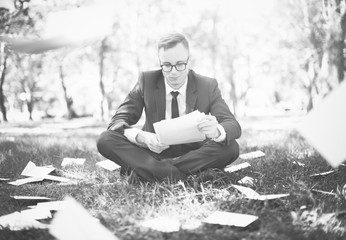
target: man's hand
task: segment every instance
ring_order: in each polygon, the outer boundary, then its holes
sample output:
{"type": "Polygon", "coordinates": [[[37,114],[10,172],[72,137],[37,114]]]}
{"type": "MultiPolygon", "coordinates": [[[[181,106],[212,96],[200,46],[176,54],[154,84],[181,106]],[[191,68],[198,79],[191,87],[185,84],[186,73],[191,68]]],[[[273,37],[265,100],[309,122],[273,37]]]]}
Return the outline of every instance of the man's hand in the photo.
{"type": "Polygon", "coordinates": [[[167,145],[160,143],[159,142],[157,139],[156,134],[149,132],[144,131],[140,131],[137,135],[136,140],[139,144],[144,145],[152,151],[156,153],[160,153],[166,149],[169,148],[169,145],[167,145]]]}
{"type": "Polygon", "coordinates": [[[199,131],[205,134],[207,137],[208,138],[212,139],[217,138],[219,137],[221,133],[219,131],[217,127],[218,123],[216,117],[212,115],[205,115],[198,124],[197,126],[199,131]]]}

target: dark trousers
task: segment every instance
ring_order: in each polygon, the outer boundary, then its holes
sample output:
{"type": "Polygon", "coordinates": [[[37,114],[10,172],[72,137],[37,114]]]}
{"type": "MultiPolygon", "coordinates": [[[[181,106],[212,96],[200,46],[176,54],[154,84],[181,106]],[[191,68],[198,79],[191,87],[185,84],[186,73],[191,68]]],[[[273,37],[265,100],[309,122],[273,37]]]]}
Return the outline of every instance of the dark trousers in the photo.
{"type": "Polygon", "coordinates": [[[234,140],[228,145],[219,143],[209,140],[199,143],[185,144],[181,146],[182,155],[176,158],[175,152],[170,148],[159,154],[153,152],[148,149],[140,147],[135,144],[130,142],[123,134],[116,131],[107,130],[100,135],[97,141],[97,146],[98,150],[104,157],[113,161],[124,169],[134,171],[141,178],[149,181],[162,180],[167,177],[173,180],[185,179],[187,175],[196,173],[211,168],[217,168],[222,169],[237,159],[239,155],[239,144],[234,140]]]}

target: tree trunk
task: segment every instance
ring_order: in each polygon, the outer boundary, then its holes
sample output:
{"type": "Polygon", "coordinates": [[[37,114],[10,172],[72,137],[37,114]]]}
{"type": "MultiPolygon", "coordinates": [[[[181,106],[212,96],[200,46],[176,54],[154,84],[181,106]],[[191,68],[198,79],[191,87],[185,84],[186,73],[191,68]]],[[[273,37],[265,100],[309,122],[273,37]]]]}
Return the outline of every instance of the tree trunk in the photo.
{"type": "Polygon", "coordinates": [[[346,13],[345,11],[342,15],[340,24],[341,26],[341,34],[340,38],[341,38],[338,42],[337,48],[338,46],[337,52],[338,56],[337,57],[337,64],[338,80],[340,84],[344,79],[344,74],[345,68],[344,70],[345,62],[344,52],[345,46],[346,27],[346,13]]]}
{"type": "Polygon", "coordinates": [[[29,119],[32,120],[33,120],[32,115],[33,109],[33,105],[34,105],[32,100],[28,100],[30,101],[27,101],[27,106],[29,114],[29,119]]]}
{"type": "Polygon", "coordinates": [[[3,87],[5,80],[7,65],[7,60],[8,56],[5,52],[4,57],[4,61],[1,67],[1,71],[0,86],[0,109],[2,113],[3,119],[3,121],[7,122],[7,114],[5,104],[5,97],[3,91],[3,87]]]}
{"type": "Polygon", "coordinates": [[[101,43],[101,45],[99,55],[100,59],[99,72],[99,79],[100,77],[99,83],[101,95],[100,110],[101,108],[101,117],[102,121],[105,120],[106,117],[108,117],[108,100],[106,94],[104,85],[103,81],[104,75],[104,65],[106,46],[106,39],[105,37],[101,43]]]}
{"type": "Polygon", "coordinates": [[[65,83],[64,79],[65,80],[64,76],[63,67],[61,63],[59,67],[60,73],[60,78],[62,87],[64,94],[64,98],[66,103],[67,111],[67,119],[71,119],[77,117],[77,115],[74,110],[72,104],[73,106],[73,100],[72,98],[68,96],[66,87],[65,83]]]}

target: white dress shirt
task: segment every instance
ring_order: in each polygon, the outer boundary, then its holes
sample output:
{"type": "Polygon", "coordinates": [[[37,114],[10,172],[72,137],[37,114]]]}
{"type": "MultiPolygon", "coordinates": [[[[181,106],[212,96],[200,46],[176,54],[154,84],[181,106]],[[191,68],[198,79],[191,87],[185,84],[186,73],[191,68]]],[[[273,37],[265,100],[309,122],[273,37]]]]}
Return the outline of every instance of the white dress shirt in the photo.
{"type": "MultiPolygon", "coordinates": [[[[186,114],[186,94],[188,78],[185,82],[179,89],[174,89],[168,85],[167,81],[165,78],[166,98],[166,106],[165,119],[171,119],[171,107],[172,101],[173,95],[172,97],[171,91],[178,91],[179,93],[177,97],[178,106],[179,110],[179,116],[182,116],[186,114]]],[[[136,140],[137,135],[141,130],[137,128],[129,128],[124,130],[124,134],[128,139],[130,142],[138,144],[136,140]]],[[[218,138],[212,139],[216,142],[221,142],[225,140],[226,138],[226,133],[222,125],[218,124],[217,127],[220,133],[220,135],[218,138]]]]}

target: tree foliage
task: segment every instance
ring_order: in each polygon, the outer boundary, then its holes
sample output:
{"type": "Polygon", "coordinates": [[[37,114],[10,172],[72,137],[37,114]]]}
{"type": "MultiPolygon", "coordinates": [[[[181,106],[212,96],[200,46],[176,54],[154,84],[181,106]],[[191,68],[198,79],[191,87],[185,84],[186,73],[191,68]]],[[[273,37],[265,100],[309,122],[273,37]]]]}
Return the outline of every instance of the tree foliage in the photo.
{"type": "MultiPolygon", "coordinates": [[[[156,42],[163,33],[175,31],[184,33],[191,41],[191,63],[196,72],[217,78],[226,101],[237,115],[248,114],[265,109],[274,109],[277,105],[282,109],[310,109],[344,79],[345,1],[337,0],[319,0],[249,1],[245,3],[237,1],[216,0],[212,5],[207,0],[175,1],[162,0],[158,2],[153,0],[135,1],[118,0],[106,2],[111,8],[110,30],[97,39],[37,54],[17,53],[6,48],[3,42],[1,46],[1,74],[0,103],[3,119],[7,120],[6,111],[13,115],[25,111],[29,119],[47,116],[64,116],[69,118],[77,116],[90,115],[106,120],[124,98],[137,79],[138,72],[158,68],[156,42]]],[[[2,12],[0,16],[0,35],[21,39],[45,39],[47,31],[47,23],[52,13],[66,11],[95,5],[98,1],[89,0],[67,1],[63,0],[57,1],[32,0],[16,2],[22,3],[14,13],[10,14],[2,12]]],[[[75,30],[76,35],[89,34],[87,25],[75,30]]],[[[103,18],[95,9],[94,19],[103,18]]]]}

